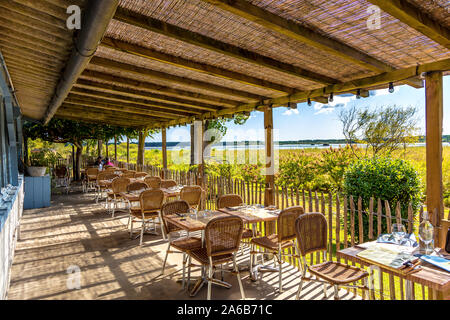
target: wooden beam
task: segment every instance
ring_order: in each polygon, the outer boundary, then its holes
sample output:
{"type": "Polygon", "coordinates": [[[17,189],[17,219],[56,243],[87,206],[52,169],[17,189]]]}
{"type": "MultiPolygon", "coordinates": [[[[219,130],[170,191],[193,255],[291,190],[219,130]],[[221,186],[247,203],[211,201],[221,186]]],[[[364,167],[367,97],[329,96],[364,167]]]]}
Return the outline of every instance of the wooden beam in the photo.
{"type": "MultiPolygon", "coordinates": [[[[427,73],[425,83],[426,81],[426,167],[426,198],[427,210],[430,215],[430,220],[434,226],[439,226],[441,221],[444,217],[443,192],[442,171],[442,141],[443,119],[443,85],[442,72],[435,72],[427,73]]],[[[436,232],[435,244],[440,236],[436,232]]]]}
{"type": "Polygon", "coordinates": [[[198,110],[177,105],[173,105],[161,102],[158,102],[141,99],[126,97],[120,95],[107,93],[105,92],[86,89],[82,89],[73,87],[70,92],[78,95],[91,97],[104,99],[110,101],[122,103],[132,103],[141,106],[146,109],[164,112],[168,112],[172,111],[178,113],[187,115],[192,114],[201,114],[201,111],[198,110]]]}
{"type": "Polygon", "coordinates": [[[369,2],[379,7],[380,9],[414,29],[432,40],[450,50],[450,29],[442,25],[435,21],[422,10],[414,6],[409,2],[405,0],[392,0],[388,1],[384,0],[369,0],[369,2]]]}
{"type": "Polygon", "coordinates": [[[133,123],[129,121],[119,121],[110,119],[106,120],[97,119],[93,118],[82,118],[78,116],[74,116],[63,114],[56,113],[54,117],[57,118],[70,120],[83,122],[90,123],[103,124],[107,124],[122,127],[142,128],[146,126],[146,124],[141,124],[133,123]]]}
{"type": "Polygon", "coordinates": [[[266,184],[264,200],[264,205],[266,206],[275,205],[274,193],[275,181],[274,175],[275,165],[274,151],[273,128],[273,112],[271,106],[265,106],[264,111],[264,118],[265,140],[265,178],[266,184]]]}
{"type": "Polygon", "coordinates": [[[115,14],[114,19],[125,23],[145,29],[149,31],[169,37],[209,50],[237,59],[254,64],[280,72],[318,83],[327,84],[337,83],[337,80],[296,66],[281,62],[271,58],[214,39],[202,35],[156,19],[119,7],[115,14]]]}
{"type": "Polygon", "coordinates": [[[102,108],[106,110],[111,110],[131,113],[152,116],[161,118],[166,119],[176,119],[180,117],[172,113],[162,112],[153,111],[147,108],[142,108],[141,106],[133,104],[118,103],[114,103],[107,100],[95,98],[87,98],[83,96],[79,96],[74,94],[69,94],[68,98],[64,101],[66,102],[83,106],[102,108]]]}
{"type": "Polygon", "coordinates": [[[147,124],[153,121],[157,121],[159,119],[155,117],[141,115],[137,115],[132,113],[112,111],[100,108],[90,107],[84,107],[73,105],[69,103],[65,103],[60,113],[77,117],[82,118],[95,118],[99,120],[107,120],[109,119],[121,121],[127,121],[147,124]]]}
{"type": "Polygon", "coordinates": [[[317,97],[313,98],[310,100],[324,104],[328,104],[329,100],[328,102],[328,97],[317,97]]]}
{"type": "MultiPolygon", "coordinates": [[[[274,107],[284,106],[291,102],[305,102],[309,96],[311,98],[320,97],[332,93],[336,94],[353,92],[358,89],[369,88],[386,84],[390,82],[399,82],[404,80],[421,74],[425,72],[438,71],[445,71],[450,70],[450,59],[446,59],[433,62],[393,71],[370,77],[350,81],[339,84],[326,86],[321,88],[308,91],[302,91],[298,93],[277,98],[268,99],[257,103],[253,103],[243,104],[237,107],[230,109],[225,109],[214,113],[204,114],[204,118],[214,118],[228,114],[234,114],[247,111],[258,110],[263,111],[264,106],[271,105],[274,107]]],[[[163,123],[155,123],[152,128],[158,128],[162,125],[167,127],[191,121],[187,118],[182,118],[175,121],[171,121],[163,123]]]]}
{"type": "Polygon", "coordinates": [[[296,91],[294,88],[288,87],[275,83],[240,73],[202,63],[197,62],[168,54],[119,40],[108,37],[103,39],[101,46],[128,53],[137,56],[165,63],[178,67],[218,77],[225,79],[239,82],[243,84],[285,93],[293,93],[296,91]]]}
{"type": "Polygon", "coordinates": [[[120,86],[97,82],[92,81],[88,80],[78,79],[78,80],[74,87],[88,88],[88,89],[105,91],[111,93],[134,97],[142,98],[150,100],[176,104],[185,106],[190,107],[201,110],[214,111],[220,108],[217,106],[191,100],[182,99],[175,97],[168,96],[157,94],[153,94],[142,90],[132,89],[120,86]]]}
{"type": "Polygon", "coordinates": [[[144,76],[151,79],[160,80],[171,83],[208,91],[225,95],[229,95],[250,100],[260,100],[268,97],[266,97],[243,91],[220,86],[188,78],[181,77],[165,73],[144,68],[131,64],[124,63],[104,58],[94,56],[90,62],[91,64],[122,71],[132,74],[136,74],[141,77],[144,76]]]}
{"type": "Polygon", "coordinates": [[[205,101],[211,104],[215,104],[221,106],[233,107],[238,106],[240,102],[236,100],[229,99],[208,95],[196,93],[197,92],[186,91],[156,84],[139,80],[136,80],[132,78],[117,76],[106,73],[89,70],[85,70],[79,78],[84,79],[106,81],[110,83],[119,84],[123,86],[135,88],[140,90],[144,90],[153,93],[163,93],[172,96],[185,98],[186,97],[200,101],[205,101]]]}
{"type": "Polygon", "coordinates": [[[266,97],[240,90],[233,89],[226,87],[220,86],[197,80],[173,75],[140,67],[135,65],[115,61],[104,58],[97,57],[93,57],[90,64],[126,72],[130,74],[136,74],[134,75],[144,76],[149,79],[167,82],[173,84],[199,89],[218,94],[230,96],[234,97],[235,99],[246,100],[252,100],[254,101],[263,99],[268,97],[266,97]]]}

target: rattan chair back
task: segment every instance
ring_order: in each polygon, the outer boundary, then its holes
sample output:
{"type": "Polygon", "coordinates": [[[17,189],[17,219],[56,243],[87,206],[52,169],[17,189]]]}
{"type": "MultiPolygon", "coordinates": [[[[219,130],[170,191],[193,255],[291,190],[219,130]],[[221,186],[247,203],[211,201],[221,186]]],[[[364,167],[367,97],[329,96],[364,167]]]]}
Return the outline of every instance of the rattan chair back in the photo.
{"type": "Polygon", "coordinates": [[[203,190],[200,186],[187,186],[183,187],[180,193],[180,197],[181,199],[186,201],[190,206],[199,206],[200,204],[201,199],[203,190]]]}
{"type": "Polygon", "coordinates": [[[57,178],[64,178],[69,176],[69,172],[67,167],[65,166],[58,166],[60,167],[56,167],[53,172],[54,172],[54,176],[57,178]]]}
{"type": "Polygon", "coordinates": [[[285,209],[281,211],[278,217],[277,222],[277,233],[279,242],[285,241],[292,240],[296,238],[295,227],[295,222],[298,217],[304,213],[303,207],[299,206],[294,206],[285,209]]]}
{"type": "Polygon", "coordinates": [[[243,221],[240,217],[232,216],[216,217],[207,223],[205,230],[205,241],[208,256],[216,256],[235,252],[239,250],[243,229],[243,221]]]}
{"type": "Polygon", "coordinates": [[[132,192],[141,191],[149,189],[148,185],[145,182],[141,181],[135,181],[137,182],[133,182],[129,184],[128,183],[127,190],[128,192],[132,192]]]}
{"type": "Polygon", "coordinates": [[[88,176],[94,176],[98,175],[99,171],[99,169],[97,168],[88,168],[85,170],[85,174],[88,176]]]}
{"type": "Polygon", "coordinates": [[[143,172],[136,172],[135,174],[135,178],[143,178],[149,175],[147,174],[149,173],[143,172]]]}
{"type": "Polygon", "coordinates": [[[306,255],[313,252],[327,250],[327,222],[325,216],[321,213],[307,213],[299,216],[295,222],[295,230],[299,249],[302,256],[306,255]]]}
{"type": "Polygon", "coordinates": [[[177,230],[181,230],[180,228],[176,228],[173,224],[171,228],[170,229],[164,217],[168,215],[180,213],[188,213],[190,208],[189,204],[186,201],[182,200],[178,200],[169,202],[163,204],[161,211],[163,219],[164,229],[165,227],[166,234],[170,234],[169,233],[177,230]]]}
{"type": "Polygon", "coordinates": [[[99,172],[99,174],[97,176],[97,181],[106,180],[112,180],[118,177],[118,175],[112,172],[102,171],[103,172],[99,172]]]}
{"type": "Polygon", "coordinates": [[[177,182],[174,180],[162,180],[161,183],[161,188],[165,188],[166,189],[168,188],[175,187],[177,186],[177,182]]]}
{"type": "Polygon", "coordinates": [[[232,207],[239,206],[243,204],[243,200],[241,196],[237,194],[226,194],[228,195],[223,195],[218,198],[217,203],[217,208],[220,209],[227,207],[232,207]]]}
{"type": "Polygon", "coordinates": [[[156,176],[149,176],[151,177],[146,177],[144,180],[150,188],[154,189],[158,189],[161,188],[161,183],[162,179],[160,177],[156,176]]]}
{"type": "Polygon", "coordinates": [[[142,211],[146,212],[151,211],[149,212],[161,210],[162,205],[164,201],[164,192],[161,190],[156,189],[158,190],[147,190],[143,191],[140,195],[140,206],[142,211]]]}
{"type": "Polygon", "coordinates": [[[116,177],[112,182],[111,188],[113,193],[117,194],[122,193],[127,191],[127,187],[130,183],[130,179],[121,177],[116,177]]]}
{"type": "Polygon", "coordinates": [[[126,172],[121,175],[121,176],[127,178],[131,178],[129,179],[134,178],[135,178],[135,174],[137,173],[134,172],[126,172]]]}

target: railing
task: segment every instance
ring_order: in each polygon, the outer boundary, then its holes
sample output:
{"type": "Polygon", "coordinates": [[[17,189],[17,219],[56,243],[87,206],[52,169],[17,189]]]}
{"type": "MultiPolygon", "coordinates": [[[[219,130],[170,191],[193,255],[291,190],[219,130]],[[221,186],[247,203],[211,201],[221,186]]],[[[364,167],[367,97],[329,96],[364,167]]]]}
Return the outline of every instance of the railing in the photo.
{"type": "MultiPolygon", "coordinates": [[[[275,186],[275,205],[281,209],[296,205],[302,206],[306,212],[320,212],[324,214],[328,223],[328,259],[367,268],[371,266],[366,264],[362,265],[337,258],[336,252],[340,250],[363,242],[376,240],[380,234],[387,233],[393,223],[403,222],[409,234],[413,232],[417,235],[418,227],[423,210],[421,205],[419,212],[414,212],[412,205],[407,205],[407,217],[401,217],[401,203],[391,204],[384,200],[371,198],[367,208],[363,208],[363,202],[361,197],[356,198],[338,193],[304,190],[275,186]],[[364,224],[365,219],[368,223],[364,224]]],[[[218,196],[232,193],[239,194],[246,204],[264,204],[265,184],[257,182],[248,182],[231,178],[206,176],[204,180],[208,195],[201,207],[214,210],[218,196]]],[[[369,297],[364,297],[363,292],[351,289],[353,293],[360,295],[365,299],[390,300],[401,300],[406,298],[405,281],[398,277],[380,270],[369,268],[371,276],[369,297]]],[[[197,173],[168,170],[164,172],[166,179],[173,179],[182,184],[195,184],[197,173]]],[[[413,283],[412,294],[413,299],[431,299],[433,294],[431,289],[419,283],[413,283]]],[[[275,229],[275,224],[265,223],[259,223],[256,227],[262,235],[273,233],[275,229]]],[[[323,263],[323,255],[317,254],[310,254],[307,258],[309,263],[323,263]]],[[[145,166],[142,171],[161,176],[163,170],[157,167],[145,166]]],[[[294,266],[298,266],[298,261],[289,256],[286,261],[294,266]]],[[[127,166],[131,169],[136,167],[132,165],[127,166]]],[[[119,166],[126,166],[122,162],[119,166]]]]}

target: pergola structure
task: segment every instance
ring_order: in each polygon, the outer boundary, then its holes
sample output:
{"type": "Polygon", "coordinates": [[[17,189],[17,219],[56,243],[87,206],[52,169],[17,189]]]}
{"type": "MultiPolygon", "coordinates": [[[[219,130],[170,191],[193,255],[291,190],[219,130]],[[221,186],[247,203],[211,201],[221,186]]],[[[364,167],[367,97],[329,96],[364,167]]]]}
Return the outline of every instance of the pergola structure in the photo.
{"type": "MultiPolygon", "coordinates": [[[[9,104],[19,104],[23,117],[47,122],[53,117],[141,128],[162,129],[165,144],[165,128],[257,110],[265,114],[267,168],[273,163],[272,108],[282,106],[295,108],[296,103],[308,101],[326,102],[334,95],[350,93],[363,97],[371,90],[405,84],[421,89],[425,78],[426,95],[427,169],[427,203],[429,211],[434,211],[437,225],[443,218],[442,183],[442,121],[443,99],[442,77],[450,70],[450,4],[420,0],[348,0],[334,1],[312,0],[119,0],[0,0],[0,47],[12,81],[11,87],[14,97],[9,104]],[[81,30],[67,30],[68,5],[78,5],[82,11],[81,30]]],[[[266,200],[271,203],[274,179],[268,170],[266,200]]]]}

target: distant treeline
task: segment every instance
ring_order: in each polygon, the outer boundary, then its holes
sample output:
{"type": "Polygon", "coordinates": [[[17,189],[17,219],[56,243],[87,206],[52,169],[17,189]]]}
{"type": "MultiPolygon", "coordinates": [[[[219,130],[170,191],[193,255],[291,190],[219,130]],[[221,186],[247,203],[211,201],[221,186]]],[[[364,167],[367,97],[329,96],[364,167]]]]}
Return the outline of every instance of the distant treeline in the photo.
{"type": "MultiPolygon", "coordinates": [[[[323,145],[342,144],[346,144],[346,139],[308,139],[306,140],[279,141],[278,142],[279,145],[294,145],[298,144],[309,145],[323,145]]],[[[243,144],[252,145],[263,145],[265,141],[242,141],[238,142],[220,142],[215,145],[222,145],[226,144],[229,146],[235,143],[239,145],[243,144]]],[[[167,147],[173,147],[177,146],[184,147],[190,146],[190,142],[167,142],[167,147]]],[[[162,142],[146,142],[144,147],[151,148],[158,148],[162,146],[162,142]]],[[[442,142],[450,142],[450,135],[443,135],[442,142]]],[[[425,137],[423,136],[418,136],[418,143],[425,143],[425,137]]],[[[138,144],[135,141],[134,144],[138,144]]]]}

